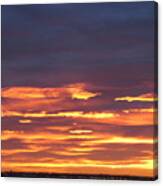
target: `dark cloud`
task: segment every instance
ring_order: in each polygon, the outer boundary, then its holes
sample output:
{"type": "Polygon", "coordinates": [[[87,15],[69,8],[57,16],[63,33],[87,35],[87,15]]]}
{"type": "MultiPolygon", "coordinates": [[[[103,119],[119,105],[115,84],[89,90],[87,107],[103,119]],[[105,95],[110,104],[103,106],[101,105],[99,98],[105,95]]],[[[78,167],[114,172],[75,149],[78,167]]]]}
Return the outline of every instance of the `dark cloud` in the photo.
{"type": "MultiPolygon", "coordinates": [[[[137,84],[141,79],[142,74],[141,69],[147,68],[152,72],[153,68],[148,66],[153,63],[153,16],[154,6],[153,2],[141,3],[132,3],[116,4],[112,3],[92,4],[47,5],[5,6],[2,7],[2,71],[3,86],[20,85],[31,85],[52,86],[56,84],[64,84],[74,82],[74,78],[78,81],[89,81],[95,83],[107,82],[110,83],[110,76],[114,80],[116,85],[116,80],[122,79],[118,85],[124,82],[128,84],[137,84]],[[128,66],[126,70],[125,62],[128,66]]],[[[149,74],[144,80],[148,80],[149,74]]]]}
{"type": "Polygon", "coordinates": [[[16,149],[27,148],[27,145],[23,142],[24,141],[16,138],[12,138],[14,139],[2,140],[2,149],[7,149],[12,150],[16,149]]]}

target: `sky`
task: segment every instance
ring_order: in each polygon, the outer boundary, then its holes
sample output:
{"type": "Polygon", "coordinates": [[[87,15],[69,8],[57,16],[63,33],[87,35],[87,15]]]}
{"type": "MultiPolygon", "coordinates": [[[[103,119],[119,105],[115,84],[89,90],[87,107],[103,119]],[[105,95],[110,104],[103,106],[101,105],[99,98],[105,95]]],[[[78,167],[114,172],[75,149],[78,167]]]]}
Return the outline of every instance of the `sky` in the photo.
{"type": "Polygon", "coordinates": [[[157,173],[156,156],[157,152],[155,146],[157,139],[155,135],[155,128],[157,124],[155,104],[158,100],[155,92],[154,71],[154,1],[149,2],[76,4],[19,5],[10,5],[2,6],[2,171],[29,172],[95,174],[141,176],[154,177],[157,173]]]}

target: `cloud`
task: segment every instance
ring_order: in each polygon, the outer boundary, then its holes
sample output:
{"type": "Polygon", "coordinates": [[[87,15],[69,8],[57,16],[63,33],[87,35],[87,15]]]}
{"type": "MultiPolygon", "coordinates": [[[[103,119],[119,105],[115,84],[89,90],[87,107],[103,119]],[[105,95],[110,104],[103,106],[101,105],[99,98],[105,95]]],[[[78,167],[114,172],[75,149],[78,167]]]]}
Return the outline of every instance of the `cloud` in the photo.
{"type": "Polygon", "coordinates": [[[157,99],[154,95],[153,93],[145,93],[147,94],[143,94],[138,96],[129,96],[119,97],[115,98],[115,101],[123,101],[132,102],[136,101],[141,102],[152,102],[157,101],[157,99]]]}
{"type": "Polygon", "coordinates": [[[139,108],[141,109],[122,110],[114,112],[110,111],[97,112],[93,112],[73,111],[67,111],[63,112],[49,113],[45,111],[37,112],[27,112],[7,111],[8,110],[4,111],[3,110],[2,117],[13,117],[32,118],[70,118],[78,120],[93,121],[97,121],[103,123],[109,124],[110,123],[118,125],[154,125],[156,121],[155,120],[155,110],[150,108],[144,109],[139,108]]]}
{"type": "Polygon", "coordinates": [[[31,123],[32,121],[28,119],[21,119],[20,118],[19,123],[24,123],[22,124],[27,123],[31,123]]]}
{"type": "Polygon", "coordinates": [[[97,96],[101,94],[102,93],[95,93],[87,91],[87,85],[84,83],[78,83],[74,84],[71,84],[66,86],[53,88],[47,88],[29,87],[15,87],[3,88],[2,91],[2,96],[3,98],[18,99],[46,99],[57,98],[61,97],[62,99],[65,97],[69,97],[73,99],[77,99],[86,100],[97,96]]]}

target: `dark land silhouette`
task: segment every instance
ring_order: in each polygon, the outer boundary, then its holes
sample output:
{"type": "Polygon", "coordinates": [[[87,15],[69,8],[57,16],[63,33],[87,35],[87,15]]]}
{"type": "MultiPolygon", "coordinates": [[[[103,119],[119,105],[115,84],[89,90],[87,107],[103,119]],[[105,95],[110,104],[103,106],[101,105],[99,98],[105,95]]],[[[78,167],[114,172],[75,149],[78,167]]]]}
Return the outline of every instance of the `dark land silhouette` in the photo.
{"type": "Polygon", "coordinates": [[[158,176],[153,177],[133,176],[119,175],[121,176],[115,175],[117,176],[113,175],[93,174],[71,174],[65,173],[67,174],[55,173],[45,173],[23,172],[2,172],[1,175],[1,177],[16,177],[33,178],[57,178],[74,179],[95,179],[112,180],[129,180],[146,181],[154,181],[158,179],[158,176]]]}

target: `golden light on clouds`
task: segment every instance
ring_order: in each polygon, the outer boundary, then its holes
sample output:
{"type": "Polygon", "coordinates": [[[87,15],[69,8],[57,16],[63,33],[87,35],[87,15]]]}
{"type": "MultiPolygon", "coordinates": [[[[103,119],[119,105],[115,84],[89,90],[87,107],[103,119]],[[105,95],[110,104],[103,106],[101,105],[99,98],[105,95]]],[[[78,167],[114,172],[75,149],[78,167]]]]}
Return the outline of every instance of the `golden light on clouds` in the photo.
{"type": "Polygon", "coordinates": [[[33,120],[26,119],[23,119],[19,120],[19,123],[23,123],[21,124],[27,123],[31,123],[32,121],[33,120]]]}
{"type": "Polygon", "coordinates": [[[55,98],[53,99],[60,97],[62,98],[67,97],[71,97],[72,99],[76,99],[87,100],[91,98],[95,97],[101,94],[102,93],[96,93],[85,90],[87,89],[87,85],[83,83],[75,83],[77,84],[72,84],[65,86],[61,87],[49,88],[29,87],[15,87],[3,88],[2,91],[2,96],[3,98],[20,99],[36,99],[51,98],[55,98]]]}
{"type": "Polygon", "coordinates": [[[152,113],[157,112],[157,110],[152,107],[150,108],[142,108],[128,109],[122,111],[125,113],[130,113],[134,112],[141,113],[149,113],[147,112],[152,113]]]}
{"type": "Polygon", "coordinates": [[[144,94],[136,96],[129,96],[119,97],[115,98],[115,101],[123,101],[132,102],[136,101],[143,102],[150,102],[157,101],[157,97],[156,99],[152,93],[147,93],[145,94],[144,94]]]}
{"type": "Polygon", "coordinates": [[[101,95],[101,93],[97,92],[99,93],[97,93],[86,91],[87,85],[83,83],[76,83],[78,84],[73,84],[66,87],[65,87],[67,90],[71,95],[72,99],[76,99],[87,100],[94,97],[101,95]]]}
{"type": "Polygon", "coordinates": [[[136,101],[146,104],[146,102],[153,103],[154,98],[152,94],[143,94],[137,97],[131,96],[118,97],[111,100],[112,104],[116,104],[116,109],[97,109],[99,106],[104,104],[103,97],[103,93],[94,87],[85,83],[77,83],[59,87],[50,87],[46,88],[36,87],[10,87],[2,89],[2,118],[5,122],[2,126],[2,158],[3,156],[2,167],[3,170],[44,172],[62,172],[83,173],[106,174],[110,174],[121,175],[123,173],[127,175],[139,175],[140,171],[144,176],[153,176],[154,163],[153,146],[157,143],[157,139],[153,137],[153,126],[157,124],[153,122],[156,111],[153,105],[144,105],[144,107],[137,105],[130,107],[118,107],[119,101],[129,101],[132,105],[136,101]],[[139,134],[142,129],[142,135],[139,134]]]}
{"type": "Polygon", "coordinates": [[[143,125],[147,124],[149,125],[153,125],[154,117],[154,113],[152,109],[150,108],[146,108],[148,109],[139,109],[123,110],[118,112],[112,113],[114,112],[88,112],[88,113],[81,111],[64,112],[52,113],[48,113],[45,111],[37,112],[31,113],[33,112],[27,113],[18,112],[12,111],[8,111],[6,110],[2,112],[2,117],[13,117],[32,118],[73,118],[83,120],[93,120],[98,122],[107,123],[111,123],[119,125],[121,124],[126,125],[143,125]]]}
{"type": "Polygon", "coordinates": [[[55,113],[47,113],[46,111],[42,111],[37,113],[25,113],[10,111],[4,111],[2,115],[4,117],[12,117],[17,116],[27,118],[25,117],[37,118],[41,118],[58,117],[64,117],[81,118],[85,118],[92,119],[90,118],[101,119],[110,118],[115,117],[113,116],[117,114],[106,112],[102,113],[94,112],[85,113],[82,111],[63,112],[55,113]]]}
{"type": "Polygon", "coordinates": [[[94,132],[91,130],[70,130],[69,133],[74,134],[79,134],[90,133],[94,132]]]}

